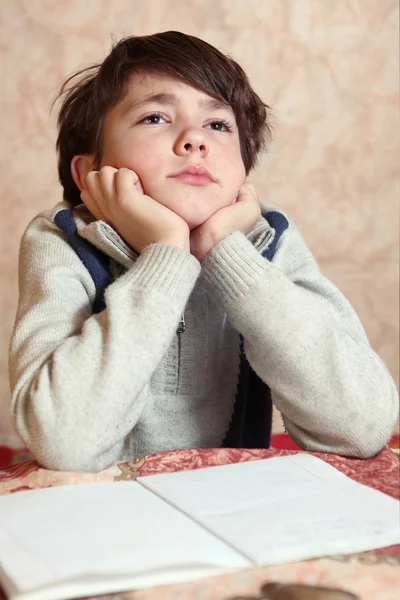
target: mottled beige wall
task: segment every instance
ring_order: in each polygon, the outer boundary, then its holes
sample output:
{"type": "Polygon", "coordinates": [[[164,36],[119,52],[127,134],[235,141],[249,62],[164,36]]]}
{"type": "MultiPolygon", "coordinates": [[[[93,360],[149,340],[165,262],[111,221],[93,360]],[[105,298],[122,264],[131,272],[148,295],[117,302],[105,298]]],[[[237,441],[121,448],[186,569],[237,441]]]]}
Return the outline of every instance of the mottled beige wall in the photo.
{"type": "Polygon", "coordinates": [[[398,294],[399,142],[398,1],[392,0],[85,0],[3,0],[0,4],[1,109],[0,168],[1,207],[0,232],[1,255],[0,434],[11,433],[6,414],[9,397],[7,371],[7,347],[12,328],[17,297],[17,256],[19,239],[28,221],[40,210],[59,201],[61,194],[56,175],[54,115],[48,113],[50,102],[61,80],[75,69],[103,59],[109,48],[110,38],[175,29],[199,36],[234,56],[247,71],[259,95],[274,108],[275,142],[253,176],[260,196],[286,210],[297,222],[326,275],[342,289],[359,313],[374,347],[398,379],[398,294]]]}

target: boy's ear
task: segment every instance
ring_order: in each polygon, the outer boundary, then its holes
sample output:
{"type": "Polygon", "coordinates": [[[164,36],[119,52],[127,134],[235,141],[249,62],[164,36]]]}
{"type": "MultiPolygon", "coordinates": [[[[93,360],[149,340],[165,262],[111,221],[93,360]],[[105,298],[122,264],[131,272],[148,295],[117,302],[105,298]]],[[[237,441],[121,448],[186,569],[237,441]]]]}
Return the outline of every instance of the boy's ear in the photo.
{"type": "Polygon", "coordinates": [[[70,167],[72,176],[75,183],[79,189],[81,191],[86,188],[86,177],[89,172],[93,169],[94,161],[94,155],[82,154],[84,155],[77,155],[73,157],[70,167]]]}

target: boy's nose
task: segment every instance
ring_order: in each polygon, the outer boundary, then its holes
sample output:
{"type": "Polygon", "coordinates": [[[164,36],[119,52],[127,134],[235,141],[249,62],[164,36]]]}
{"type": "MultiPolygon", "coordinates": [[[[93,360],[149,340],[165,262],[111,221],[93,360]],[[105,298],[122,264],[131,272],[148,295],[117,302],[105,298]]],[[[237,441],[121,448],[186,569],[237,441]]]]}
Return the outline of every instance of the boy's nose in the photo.
{"type": "Polygon", "coordinates": [[[175,144],[175,153],[181,156],[192,155],[190,154],[199,153],[202,157],[207,156],[209,149],[205,134],[203,130],[198,128],[190,128],[181,133],[178,137],[175,144]]]}

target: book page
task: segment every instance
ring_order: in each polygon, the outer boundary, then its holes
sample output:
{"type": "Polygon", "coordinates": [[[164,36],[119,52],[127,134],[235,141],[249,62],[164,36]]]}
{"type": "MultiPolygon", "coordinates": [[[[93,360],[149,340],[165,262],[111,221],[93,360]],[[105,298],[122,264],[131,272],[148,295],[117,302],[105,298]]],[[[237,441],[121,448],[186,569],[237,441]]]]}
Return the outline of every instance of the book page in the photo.
{"type": "Polygon", "coordinates": [[[35,598],[28,593],[40,590],[38,598],[69,598],[87,594],[94,590],[99,593],[152,586],[200,578],[239,568],[248,568],[251,563],[179,511],[135,482],[114,482],[63,486],[17,493],[0,497],[0,567],[6,576],[0,579],[12,597],[35,598]],[[58,596],[54,594],[53,586],[60,584],[58,596]]]}
{"type": "Polygon", "coordinates": [[[322,460],[310,455],[300,454],[289,456],[189,471],[143,477],[137,480],[214,532],[259,565],[276,564],[335,554],[357,552],[400,543],[400,513],[398,501],[369,487],[356,483],[322,460]]]}

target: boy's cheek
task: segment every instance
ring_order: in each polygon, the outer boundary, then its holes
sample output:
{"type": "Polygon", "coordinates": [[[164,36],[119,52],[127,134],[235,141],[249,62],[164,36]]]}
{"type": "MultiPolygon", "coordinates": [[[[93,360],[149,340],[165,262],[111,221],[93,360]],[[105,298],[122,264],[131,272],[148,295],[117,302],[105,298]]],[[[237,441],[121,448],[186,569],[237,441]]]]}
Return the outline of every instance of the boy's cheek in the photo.
{"type": "Polygon", "coordinates": [[[154,178],[150,177],[145,173],[141,172],[139,168],[136,172],[140,180],[143,189],[143,193],[148,196],[159,202],[160,202],[160,193],[159,186],[156,185],[154,178]]]}

